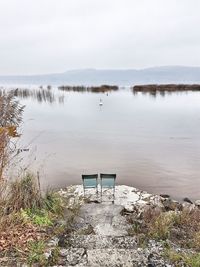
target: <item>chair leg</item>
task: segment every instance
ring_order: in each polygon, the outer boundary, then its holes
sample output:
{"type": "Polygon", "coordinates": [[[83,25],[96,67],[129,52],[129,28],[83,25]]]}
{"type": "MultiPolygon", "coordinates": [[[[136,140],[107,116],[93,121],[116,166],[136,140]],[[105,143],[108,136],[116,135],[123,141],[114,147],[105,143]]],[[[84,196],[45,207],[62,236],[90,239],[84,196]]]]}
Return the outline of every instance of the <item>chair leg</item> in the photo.
{"type": "Polygon", "coordinates": [[[96,187],[96,195],[98,198],[98,187],[96,187]]]}

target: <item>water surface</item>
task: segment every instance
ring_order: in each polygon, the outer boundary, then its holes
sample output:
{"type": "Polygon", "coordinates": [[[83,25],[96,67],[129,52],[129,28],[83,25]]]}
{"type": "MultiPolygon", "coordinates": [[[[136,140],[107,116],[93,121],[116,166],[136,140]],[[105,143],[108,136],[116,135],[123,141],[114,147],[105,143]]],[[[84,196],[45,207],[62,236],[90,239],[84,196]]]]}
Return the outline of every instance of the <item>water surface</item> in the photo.
{"type": "Polygon", "coordinates": [[[24,116],[23,135],[21,142],[24,147],[29,147],[31,151],[28,158],[31,167],[39,170],[43,185],[48,185],[52,187],[59,187],[71,184],[81,183],[81,173],[117,173],[117,184],[125,184],[156,193],[167,193],[175,198],[180,199],[186,196],[195,199],[200,198],[200,144],[199,140],[200,132],[200,92],[192,92],[174,93],[154,96],[140,93],[135,94],[127,88],[115,92],[101,93],[62,92],[52,88],[49,96],[45,99],[32,96],[20,97],[22,103],[26,105],[24,116]],[[101,98],[104,106],[98,106],[101,98]]]}

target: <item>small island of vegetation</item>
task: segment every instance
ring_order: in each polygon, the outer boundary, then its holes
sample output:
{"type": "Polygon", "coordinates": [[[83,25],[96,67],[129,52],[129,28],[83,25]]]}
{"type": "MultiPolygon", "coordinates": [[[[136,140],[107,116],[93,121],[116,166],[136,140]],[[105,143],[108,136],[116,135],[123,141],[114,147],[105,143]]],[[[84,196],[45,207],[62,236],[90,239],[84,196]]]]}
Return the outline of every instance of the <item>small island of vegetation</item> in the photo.
{"type": "Polygon", "coordinates": [[[112,91],[116,91],[120,88],[118,86],[114,85],[109,85],[93,86],[74,86],[62,85],[64,86],[59,86],[58,89],[63,91],[67,91],[82,92],[88,92],[99,93],[103,93],[112,91]]]}
{"type": "Polygon", "coordinates": [[[133,91],[136,92],[165,92],[188,91],[200,91],[200,84],[147,84],[145,85],[136,85],[132,87],[133,91]]]}

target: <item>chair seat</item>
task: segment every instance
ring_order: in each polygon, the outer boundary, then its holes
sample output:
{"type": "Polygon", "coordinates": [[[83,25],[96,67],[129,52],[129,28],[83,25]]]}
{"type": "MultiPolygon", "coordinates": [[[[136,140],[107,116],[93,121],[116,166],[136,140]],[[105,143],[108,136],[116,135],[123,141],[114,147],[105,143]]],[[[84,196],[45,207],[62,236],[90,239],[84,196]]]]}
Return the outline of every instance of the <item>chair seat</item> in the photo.
{"type": "Polygon", "coordinates": [[[82,179],[83,183],[84,195],[85,193],[85,189],[96,188],[96,192],[97,190],[98,183],[97,178],[98,180],[98,174],[94,174],[90,175],[82,175],[82,179]]]}
{"type": "Polygon", "coordinates": [[[114,198],[115,190],[115,186],[116,174],[100,174],[101,184],[101,199],[102,197],[102,190],[105,188],[114,190],[113,191],[113,196],[114,198]]]}

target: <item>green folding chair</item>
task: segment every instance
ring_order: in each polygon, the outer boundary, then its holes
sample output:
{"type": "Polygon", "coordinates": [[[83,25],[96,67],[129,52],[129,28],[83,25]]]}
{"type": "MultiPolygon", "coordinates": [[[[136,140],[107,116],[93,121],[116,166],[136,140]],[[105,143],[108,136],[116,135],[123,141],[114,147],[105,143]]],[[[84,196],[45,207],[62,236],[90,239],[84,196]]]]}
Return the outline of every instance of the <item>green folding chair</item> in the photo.
{"type": "Polygon", "coordinates": [[[115,194],[115,186],[116,178],[116,174],[100,174],[100,178],[101,192],[101,201],[102,199],[103,188],[112,189],[113,191],[112,196],[113,194],[113,200],[114,202],[115,194]]]}
{"type": "Polygon", "coordinates": [[[82,175],[83,187],[84,193],[84,197],[85,195],[85,190],[87,189],[96,188],[96,193],[98,196],[98,174],[94,174],[90,175],[82,175]]]}

